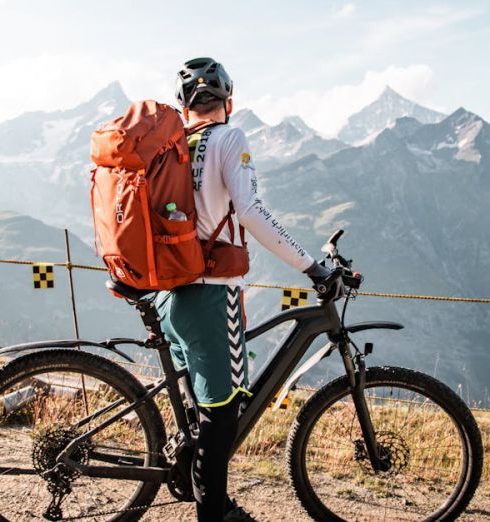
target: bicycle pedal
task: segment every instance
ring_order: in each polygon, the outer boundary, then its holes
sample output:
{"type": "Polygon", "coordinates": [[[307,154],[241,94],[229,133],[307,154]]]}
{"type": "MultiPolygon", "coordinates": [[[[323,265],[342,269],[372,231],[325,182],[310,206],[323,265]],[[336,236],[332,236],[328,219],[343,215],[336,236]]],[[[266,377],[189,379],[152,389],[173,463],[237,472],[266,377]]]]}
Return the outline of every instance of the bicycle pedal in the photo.
{"type": "Polygon", "coordinates": [[[189,444],[185,435],[181,430],[171,437],[170,437],[168,441],[163,448],[163,453],[167,460],[171,460],[175,459],[182,449],[188,446],[189,444]]]}

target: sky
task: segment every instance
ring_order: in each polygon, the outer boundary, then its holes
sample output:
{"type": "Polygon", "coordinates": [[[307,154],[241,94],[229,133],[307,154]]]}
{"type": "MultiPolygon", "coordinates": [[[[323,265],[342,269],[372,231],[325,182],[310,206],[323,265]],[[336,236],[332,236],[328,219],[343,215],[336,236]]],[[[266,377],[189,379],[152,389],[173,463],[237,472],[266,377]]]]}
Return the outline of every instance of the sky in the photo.
{"type": "Polygon", "coordinates": [[[356,1],[298,0],[199,1],[169,2],[157,0],[0,0],[0,122],[26,111],[67,109],[90,98],[110,82],[118,79],[132,100],[150,98],[176,104],[173,94],[176,71],[185,60],[200,56],[211,56],[222,63],[234,80],[236,108],[250,107],[269,124],[278,123],[284,116],[298,114],[310,125],[326,136],[334,136],[351,115],[375,99],[387,84],[401,94],[422,104],[449,113],[462,106],[490,121],[490,72],[488,63],[490,46],[490,2],[478,0],[455,1],[383,0],[356,1]]]}

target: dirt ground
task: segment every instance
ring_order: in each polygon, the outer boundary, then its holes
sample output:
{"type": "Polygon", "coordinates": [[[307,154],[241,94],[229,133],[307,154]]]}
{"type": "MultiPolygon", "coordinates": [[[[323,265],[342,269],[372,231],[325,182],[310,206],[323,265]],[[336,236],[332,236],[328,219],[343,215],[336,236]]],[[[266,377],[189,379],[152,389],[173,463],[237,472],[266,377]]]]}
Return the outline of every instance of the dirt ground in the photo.
{"type": "MultiPolygon", "coordinates": [[[[280,521],[305,522],[312,521],[294,496],[293,491],[286,480],[282,481],[249,475],[246,478],[237,473],[232,473],[230,477],[230,493],[238,502],[242,506],[255,517],[258,522],[275,522],[280,521]]],[[[149,510],[143,519],[146,522],[166,521],[171,522],[194,522],[195,520],[193,504],[182,504],[177,503],[158,508],[153,508],[149,510]]],[[[458,519],[463,522],[490,522],[490,483],[481,486],[464,515],[458,519]]],[[[155,503],[173,501],[163,486],[155,503]]],[[[364,520],[378,521],[382,520],[376,512],[371,512],[364,520]]]]}

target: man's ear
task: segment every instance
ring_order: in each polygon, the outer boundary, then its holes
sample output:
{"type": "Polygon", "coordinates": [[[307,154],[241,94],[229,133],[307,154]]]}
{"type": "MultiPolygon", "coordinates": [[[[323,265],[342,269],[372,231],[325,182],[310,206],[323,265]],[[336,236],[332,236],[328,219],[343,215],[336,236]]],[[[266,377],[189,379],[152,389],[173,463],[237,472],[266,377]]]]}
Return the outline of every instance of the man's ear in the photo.
{"type": "Polygon", "coordinates": [[[233,110],[233,100],[230,96],[226,101],[226,106],[227,114],[230,115],[232,114],[233,110]]]}
{"type": "Polygon", "coordinates": [[[188,122],[189,120],[189,109],[186,107],[184,107],[182,111],[185,121],[188,122]]]}

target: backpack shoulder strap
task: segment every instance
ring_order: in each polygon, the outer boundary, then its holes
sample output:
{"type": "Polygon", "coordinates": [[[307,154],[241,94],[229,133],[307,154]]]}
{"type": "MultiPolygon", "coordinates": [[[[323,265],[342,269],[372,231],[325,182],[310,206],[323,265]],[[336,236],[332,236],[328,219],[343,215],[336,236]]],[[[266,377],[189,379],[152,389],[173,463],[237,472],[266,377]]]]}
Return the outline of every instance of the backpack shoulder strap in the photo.
{"type": "Polygon", "coordinates": [[[201,120],[188,127],[185,127],[185,132],[187,137],[206,128],[214,127],[220,125],[224,124],[220,122],[216,122],[212,120],[201,120]]]}
{"type": "MultiPolygon", "coordinates": [[[[213,233],[207,241],[204,247],[204,253],[206,258],[208,257],[219,235],[227,223],[229,227],[230,231],[231,238],[232,244],[234,241],[234,226],[232,216],[235,212],[232,202],[230,200],[230,205],[228,213],[224,217],[220,222],[217,227],[213,233]]],[[[246,245],[245,236],[245,231],[244,227],[240,223],[239,227],[240,235],[240,239],[243,247],[247,246],[246,245]]]]}

